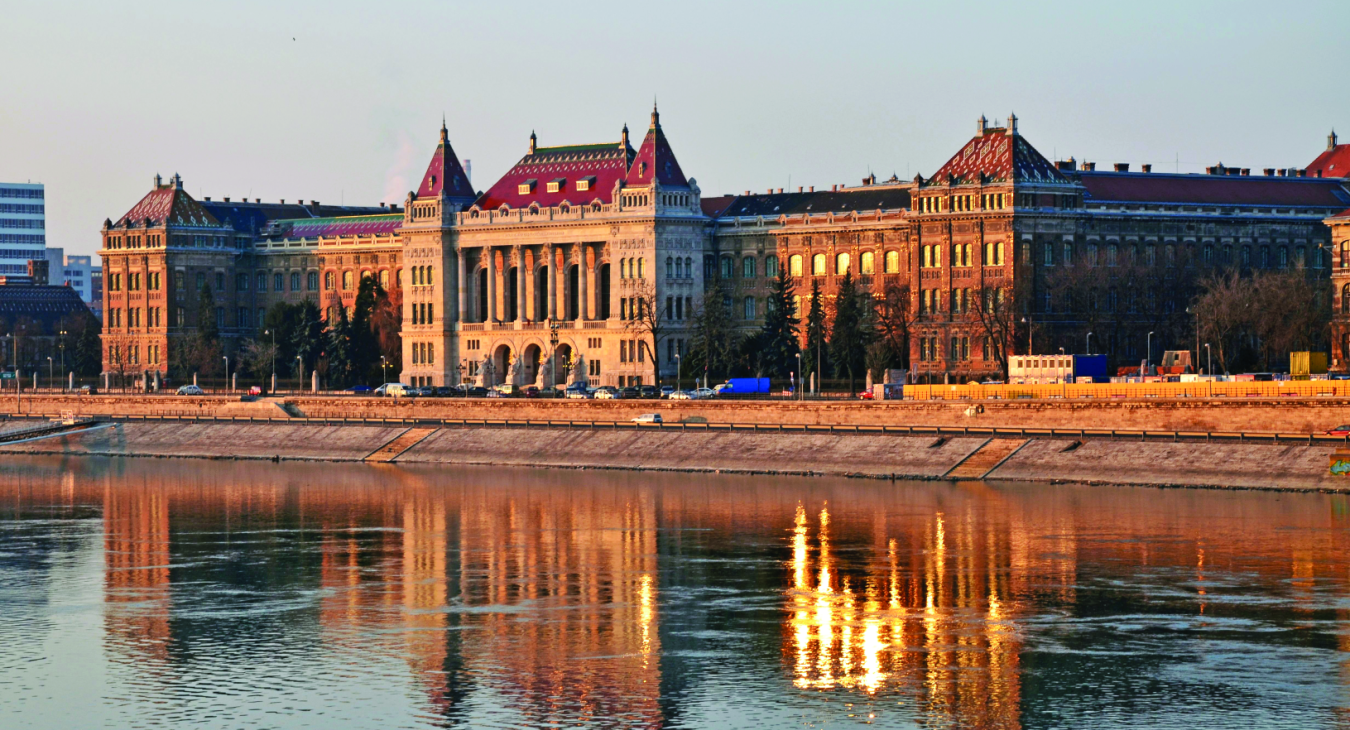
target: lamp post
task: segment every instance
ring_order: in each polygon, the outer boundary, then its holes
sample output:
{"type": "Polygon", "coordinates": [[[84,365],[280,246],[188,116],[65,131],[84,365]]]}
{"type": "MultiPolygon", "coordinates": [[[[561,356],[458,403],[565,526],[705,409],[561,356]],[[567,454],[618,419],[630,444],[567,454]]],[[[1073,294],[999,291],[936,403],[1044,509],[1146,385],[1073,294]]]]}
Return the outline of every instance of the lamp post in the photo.
{"type": "Polygon", "coordinates": [[[1091,355],[1091,351],[1090,346],[1091,338],[1093,334],[1092,332],[1088,332],[1086,336],[1086,355],[1091,355]]]}
{"type": "Polygon", "coordinates": [[[387,361],[386,356],[381,355],[380,359],[382,367],[382,382],[388,382],[387,375],[387,361]]]}
{"type": "Polygon", "coordinates": [[[229,360],[228,356],[223,356],[223,360],[225,361],[225,378],[226,388],[228,392],[232,392],[229,386],[230,380],[229,360]]]}
{"type": "Polygon", "coordinates": [[[1028,331],[1028,347],[1027,354],[1029,356],[1034,354],[1033,339],[1033,328],[1032,323],[1029,317],[1022,317],[1022,323],[1027,325],[1028,331]]]}
{"type": "Polygon", "coordinates": [[[276,378],[276,356],[277,352],[276,343],[276,335],[275,330],[264,330],[265,335],[271,334],[272,338],[272,353],[271,360],[272,380],[271,385],[275,388],[276,378]]]}
{"type": "Polygon", "coordinates": [[[54,378],[53,371],[54,367],[53,360],[53,356],[47,356],[46,358],[49,364],[49,372],[48,387],[51,388],[51,382],[54,378]]]}
{"type": "Polygon", "coordinates": [[[64,361],[65,338],[67,335],[67,331],[63,330],[60,332],[61,340],[59,344],[60,360],[63,372],[62,391],[65,392],[65,385],[67,378],[64,361]]]}
{"type": "Polygon", "coordinates": [[[548,387],[553,388],[556,384],[557,375],[555,371],[557,366],[556,356],[556,352],[559,341],[559,337],[558,332],[559,328],[559,324],[553,320],[549,320],[550,337],[549,340],[551,348],[550,361],[550,380],[548,387]]]}
{"type": "MultiPolygon", "coordinates": [[[[803,381],[798,381],[795,385],[797,392],[798,400],[804,400],[803,385],[803,381]]],[[[803,375],[801,364],[801,353],[800,351],[796,353],[796,360],[797,364],[796,373],[799,377],[803,375]]]]}
{"type": "Polygon", "coordinates": [[[1155,332],[1151,331],[1147,333],[1146,346],[1147,350],[1146,355],[1146,363],[1151,367],[1151,339],[1155,332]]]}
{"type": "Polygon", "coordinates": [[[677,392],[681,390],[681,354],[677,352],[675,355],[675,358],[677,362],[677,386],[676,390],[677,392]]]}
{"type": "Polygon", "coordinates": [[[297,393],[303,392],[303,357],[297,354],[296,359],[298,364],[297,371],[297,393]]]}
{"type": "Polygon", "coordinates": [[[1211,375],[1213,374],[1212,363],[1212,353],[1210,343],[1205,343],[1205,347],[1207,354],[1207,374],[1211,375]]]}

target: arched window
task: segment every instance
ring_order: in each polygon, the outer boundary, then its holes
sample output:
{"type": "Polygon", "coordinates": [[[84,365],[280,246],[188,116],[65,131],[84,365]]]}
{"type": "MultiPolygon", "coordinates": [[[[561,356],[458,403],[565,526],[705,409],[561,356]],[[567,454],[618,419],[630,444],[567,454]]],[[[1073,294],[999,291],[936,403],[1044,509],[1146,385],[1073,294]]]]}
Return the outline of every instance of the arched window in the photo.
{"type": "Polygon", "coordinates": [[[1307,264],[1306,253],[1306,248],[1300,245],[1295,248],[1294,264],[1296,268],[1300,269],[1305,268],[1307,264]]]}
{"type": "Polygon", "coordinates": [[[723,256],[720,261],[720,274],[723,279],[731,279],[734,273],[733,259],[729,256],[723,256]]]}
{"type": "Polygon", "coordinates": [[[1345,241],[1340,244],[1340,266],[1343,268],[1350,267],[1350,241],[1345,241]]]}
{"type": "Polygon", "coordinates": [[[693,277],[692,270],[693,272],[692,266],[693,260],[689,257],[684,258],[685,270],[685,276],[689,278],[693,277]]]}
{"type": "Polygon", "coordinates": [[[420,347],[419,343],[413,343],[412,352],[412,364],[416,365],[420,363],[420,347]]]}
{"type": "Polygon", "coordinates": [[[363,281],[372,277],[372,272],[369,270],[362,270],[360,278],[363,281]]]}
{"type": "Polygon", "coordinates": [[[424,285],[430,285],[434,284],[434,271],[432,266],[427,266],[423,273],[424,279],[423,281],[424,285]]]}
{"type": "Polygon", "coordinates": [[[1344,285],[1341,291],[1341,314],[1350,314],[1350,282],[1349,284],[1344,285]]]}
{"type": "Polygon", "coordinates": [[[756,262],[753,256],[745,256],[742,261],[742,278],[755,278],[756,274],[756,262]]]}
{"type": "Polygon", "coordinates": [[[973,262],[972,253],[972,244],[964,244],[962,247],[962,266],[971,266],[973,262]]]}
{"type": "Polygon", "coordinates": [[[307,277],[307,289],[310,291],[316,291],[318,288],[319,279],[318,272],[308,272],[307,277]]]}
{"type": "Polygon", "coordinates": [[[813,255],[812,262],[812,275],[817,276],[822,276],[826,274],[826,258],[824,254],[818,254],[813,255]]]}
{"type": "Polygon", "coordinates": [[[260,292],[267,292],[267,274],[264,272],[258,272],[257,277],[257,284],[256,289],[260,292]]]}
{"type": "Polygon", "coordinates": [[[743,303],[743,312],[745,320],[753,320],[756,316],[756,300],[751,296],[745,296],[743,303]]]}
{"type": "Polygon", "coordinates": [[[1289,263],[1288,248],[1287,246],[1280,246],[1278,250],[1278,267],[1282,269],[1287,268],[1289,263]]]}
{"type": "Polygon", "coordinates": [[[1115,267],[1117,264],[1118,249],[1117,244],[1111,243],[1107,245],[1106,258],[1106,265],[1109,267],[1115,267]]]}
{"type": "Polygon", "coordinates": [[[997,242],[995,245],[995,264],[1000,266],[1004,264],[1004,242],[997,242]]]}
{"type": "Polygon", "coordinates": [[[325,272],[324,277],[324,290],[329,291],[333,290],[335,286],[335,282],[334,273],[330,271],[331,272],[325,272]]]}
{"type": "Polygon", "coordinates": [[[389,287],[389,271],[386,269],[379,271],[379,280],[381,287],[387,290],[389,287]]]}
{"type": "Polygon", "coordinates": [[[350,291],[353,287],[353,273],[351,270],[343,271],[343,285],[342,287],[344,291],[350,291]]]}
{"type": "Polygon", "coordinates": [[[836,275],[842,276],[846,274],[850,271],[850,255],[847,253],[840,253],[836,255],[836,275]]]}
{"type": "Polygon", "coordinates": [[[666,276],[668,279],[676,277],[674,259],[668,256],[666,260],[666,276]]]}
{"type": "Polygon", "coordinates": [[[779,272],[779,263],[777,255],[770,255],[766,257],[765,264],[765,277],[777,277],[779,272]]]}
{"type": "Polygon", "coordinates": [[[874,259],[875,257],[873,252],[868,251],[862,253],[860,257],[860,274],[874,274],[874,259]]]}
{"type": "Polygon", "coordinates": [[[899,251],[892,250],[885,252],[884,265],[884,269],[885,273],[890,274],[899,273],[900,265],[899,251]]]}
{"type": "Polygon", "coordinates": [[[645,278],[645,258],[637,258],[637,278],[641,279],[645,278]]]}
{"type": "Polygon", "coordinates": [[[790,255],[789,262],[789,273],[791,276],[798,277],[803,276],[803,257],[799,254],[790,255]]]}
{"type": "Polygon", "coordinates": [[[923,268],[932,268],[933,262],[932,250],[934,248],[930,245],[925,245],[923,248],[923,268]]]}

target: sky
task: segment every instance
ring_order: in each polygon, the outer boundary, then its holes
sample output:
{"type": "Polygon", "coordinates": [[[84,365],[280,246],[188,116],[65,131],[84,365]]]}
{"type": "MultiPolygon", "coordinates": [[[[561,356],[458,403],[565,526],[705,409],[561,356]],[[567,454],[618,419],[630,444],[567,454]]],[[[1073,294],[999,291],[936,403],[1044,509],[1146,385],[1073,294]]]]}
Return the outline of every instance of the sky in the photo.
{"type": "Polygon", "coordinates": [[[96,251],[103,219],[120,217],[150,189],[154,175],[179,173],[193,196],[303,200],[366,205],[402,201],[426,168],[444,115],[456,153],[472,162],[474,187],[483,191],[527,151],[531,130],[541,146],[616,141],[625,122],[639,141],[657,99],[662,125],[686,174],[696,179],[704,195],[860,182],[864,176],[931,174],[972,136],[981,113],[999,122],[1015,111],[1022,134],[1047,157],[1155,165],[1155,171],[1197,172],[1214,163],[1254,168],[1306,166],[1323,148],[1333,126],[1350,134],[1350,104],[1343,89],[1350,4],[1343,0],[1098,2],[719,2],[643,3],[387,2],[93,2],[47,0],[0,6],[0,181],[46,184],[48,244],[79,255],[96,251]]]}

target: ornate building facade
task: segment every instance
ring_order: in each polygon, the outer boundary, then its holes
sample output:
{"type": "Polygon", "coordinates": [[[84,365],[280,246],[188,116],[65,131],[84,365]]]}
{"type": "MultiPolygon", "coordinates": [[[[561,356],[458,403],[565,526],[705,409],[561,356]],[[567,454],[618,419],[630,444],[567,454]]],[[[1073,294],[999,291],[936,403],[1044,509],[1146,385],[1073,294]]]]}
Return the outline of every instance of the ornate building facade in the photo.
{"type": "Polygon", "coordinates": [[[105,371],[165,372],[172,338],[190,333],[203,316],[213,317],[229,355],[242,339],[258,336],[266,310],[277,302],[315,301],[327,317],[352,304],[361,278],[376,277],[402,301],[402,381],[425,386],[464,381],[558,384],[578,375],[598,383],[626,385],[673,377],[690,338],[693,317],[708,287],[718,287],[735,322],[748,333],[761,327],[770,284],[782,266],[791,278],[802,315],[814,281],[830,304],[845,273],[876,298],[901,300],[910,368],[928,378],[974,378],[998,373],[1000,353],[1080,351],[1076,343],[1128,363],[1144,356],[1146,331],[1159,348],[1182,341],[1194,281],[1211,269],[1303,269],[1334,299],[1335,312],[1350,311],[1330,289],[1333,215],[1350,205],[1334,137],[1314,176],[1297,169],[1251,171],[1217,165],[1204,174],[1164,174],[1119,164],[1110,172],[1074,160],[1050,162],[1020,133],[1015,115],[999,126],[980,117],[975,136],[930,177],[879,182],[871,175],[859,186],[703,198],[695,179],[686,177],[653,109],[648,130],[635,150],[625,127],[615,142],[546,147],[532,133],[528,153],[483,193],[473,191],[444,128],[426,173],[401,208],[194,200],[177,177],[156,187],[124,216],[103,226],[105,371]],[[1007,301],[1019,308],[1002,330],[988,326],[989,306],[1007,301]]]}

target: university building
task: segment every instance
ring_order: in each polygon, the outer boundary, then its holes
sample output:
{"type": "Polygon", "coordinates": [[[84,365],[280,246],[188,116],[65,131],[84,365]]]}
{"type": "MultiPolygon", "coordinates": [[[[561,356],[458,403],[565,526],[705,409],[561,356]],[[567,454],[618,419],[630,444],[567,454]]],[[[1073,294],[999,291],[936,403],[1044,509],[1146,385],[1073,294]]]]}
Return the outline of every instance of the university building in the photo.
{"type": "MultiPolygon", "coordinates": [[[[687,352],[693,317],[708,287],[718,287],[733,318],[748,333],[761,327],[769,287],[782,266],[792,278],[803,317],[814,280],[830,304],[845,273],[878,299],[902,300],[911,369],[927,378],[974,378],[998,373],[998,354],[1093,349],[1129,363],[1143,357],[1149,331],[1155,354],[1180,342],[1193,324],[1185,310],[1199,276],[1216,268],[1301,270],[1318,281],[1345,332],[1350,332],[1350,307],[1329,281],[1350,257],[1332,255],[1332,217],[1350,206],[1346,147],[1333,139],[1313,167],[1258,171],[1216,165],[1203,174],[1170,174],[1118,163],[1108,172],[1089,162],[1047,160],[1020,132],[1015,115],[1001,125],[979,119],[975,135],[930,177],[881,181],[870,175],[861,185],[708,197],[681,168],[654,108],[647,131],[634,149],[626,125],[615,142],[541,147],[532,133],[527,154],[484,192],[474,192],[444,128],[426,173],[401,206],[353,207],[191,198],[177,176],[155,188],[126,215],[104,224],[104,362],[108,372],[166,371],[170,339],[193,332],[204,287],[227,354],[243,339],[257,337],[267,308],[279,301],[315,300],[327,317],[352,304],[361,278],[376,277],[403,303],[401,380],[421,386],[461,382],[562,384],[575,372],[596,383],[628,385],[675,377],[675,356],[687,352]],[[1009,329],[992,330],[980,313],[1005,302],[1019,310],[1009,329]]],[[[1337,335],[1335,357],[1344,362],[1344,336],[1337,335]]]]}

